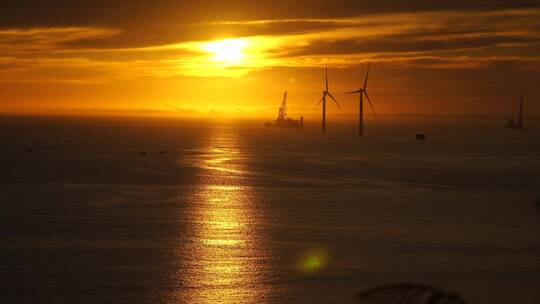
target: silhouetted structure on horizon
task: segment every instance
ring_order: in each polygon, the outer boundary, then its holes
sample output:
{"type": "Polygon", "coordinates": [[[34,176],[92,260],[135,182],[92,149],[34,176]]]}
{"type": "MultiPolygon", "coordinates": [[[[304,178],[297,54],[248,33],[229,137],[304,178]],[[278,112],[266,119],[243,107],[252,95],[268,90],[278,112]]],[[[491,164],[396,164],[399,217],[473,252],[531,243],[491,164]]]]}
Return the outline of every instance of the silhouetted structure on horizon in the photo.
{"type": "Polygon", "coordinates": [[[322,132],[325,133],[326,129],[326,97],[328,96],[335,102],[337,106],[341,109],[341,108],[337,101],[329,91],[328,84],[328,71],[327,66],[326,64],[325,71],[325,88],[322,93],[323,95],[321,99],[318,103],[317,106],[322,103],[322,132]]]}
{"type": "Polygon", "coordinates": [[[370,70],[370,64],[372,63],[368,63],[368,68],[363,87],[357,90],[346,93],[349,94],[359,94],[359,136],[362,137],[363,135],[364,124],[363,113],[363,96],[365,95],[371,108],[374,115],[375,117],[376,115],[374,109],[368,94],[367,93],[367,86],[368,78],[370,70]]]}
{"type": "Polygon", "coordinates": [[[507,124],[507,128],[513,129],[522,130],[524,129],[523,118],[523,109],[524,99],[522,94],[520,97],[520,101],[518,117],[518,121],[516,123],[513,118],[509,119],[507,124]]]}
{"type": "Polygon", "coordinates": [[[283,96],[283,100],[278,112],[278,118],[273,122],[267,122],[264,126],[271,127],[294,128],[303,128],[303,117],[300,117],[300,120],[298,120],[292,119],[287,117],[287,91],[285,91],[283,96]]]}

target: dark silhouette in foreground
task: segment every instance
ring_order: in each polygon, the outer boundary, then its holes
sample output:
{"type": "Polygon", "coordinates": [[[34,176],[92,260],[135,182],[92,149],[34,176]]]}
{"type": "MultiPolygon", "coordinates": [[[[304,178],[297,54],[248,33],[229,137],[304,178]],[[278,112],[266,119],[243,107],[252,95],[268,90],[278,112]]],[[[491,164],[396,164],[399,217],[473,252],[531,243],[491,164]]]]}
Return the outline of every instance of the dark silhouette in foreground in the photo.
{"type": "Polygon", "coordinates": [[[465,304],[465,302],[459,295],[452,293],[447,293],[436,288],[428,286],[412,284],[392,284],[368,290],[358,294],[359,303],[362,304],[465,304]]]}

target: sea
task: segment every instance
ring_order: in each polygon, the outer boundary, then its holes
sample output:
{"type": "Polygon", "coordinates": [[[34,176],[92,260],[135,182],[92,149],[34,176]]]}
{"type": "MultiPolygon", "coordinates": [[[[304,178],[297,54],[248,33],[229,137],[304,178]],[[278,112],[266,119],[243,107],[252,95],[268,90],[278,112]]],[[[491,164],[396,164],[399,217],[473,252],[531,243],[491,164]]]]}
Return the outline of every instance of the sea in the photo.
{"type": "Polygon", "coordinates": [[[321,133],[319,119],[307,120],[305,129],[264,128],[264,121],[160,118],[0,116],[0,303],[231,303],[358,303],[358,293],[375,287],[398,283],[421,284],[456,293],[472,304],[540,304],[540,119],[528,119],[523,130],[506,129],[503,116],[403,116],[368,118],[363,138],[357,136],[357,121],[329,120],[326,134],[321,133]],[[416,134],[426,134],[425,140],[417,140],[416,134]]]}

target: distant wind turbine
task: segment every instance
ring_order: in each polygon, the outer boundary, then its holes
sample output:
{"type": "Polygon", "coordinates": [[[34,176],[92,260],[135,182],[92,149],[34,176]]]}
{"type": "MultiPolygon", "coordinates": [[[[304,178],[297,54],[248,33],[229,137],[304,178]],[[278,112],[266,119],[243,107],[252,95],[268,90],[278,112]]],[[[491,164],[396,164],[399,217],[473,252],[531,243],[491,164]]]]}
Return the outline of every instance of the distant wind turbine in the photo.
{"type": "Polygon", "coordinates": [[[358,89],[354,91],[349,92],[346,94],[359,94],[359,137],[363,136],[363,127],[364,129],[363,122],[363,96],[365,95],[367,98],[369,104],[374,115],[375,116],[377,115],[376,114],[368,94],[367,91],[367,85],[370,68],[370,64],[369,62],[368,67],[368,68],[363,87],[358,89]]]}
{"type": "Polygon", "coordinates": [[[322,132],[325,133],[326,129],[326,97],[328,96],[335,102],[337,106],[341,109],[340,105],[329,91],[328,84],[328,71],[327,66],[326,64],[325,71],[325,81],[326,85],[325,88],[322,93],[323,95],[317,106],[322,103],[322,132]]]}

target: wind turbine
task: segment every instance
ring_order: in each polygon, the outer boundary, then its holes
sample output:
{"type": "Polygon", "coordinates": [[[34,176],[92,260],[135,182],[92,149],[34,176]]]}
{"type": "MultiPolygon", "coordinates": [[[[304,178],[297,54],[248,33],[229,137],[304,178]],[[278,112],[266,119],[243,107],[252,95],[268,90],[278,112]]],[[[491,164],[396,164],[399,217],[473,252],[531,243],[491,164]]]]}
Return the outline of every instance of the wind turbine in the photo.
{"type": "Polygon", "coordinates": [[[363,136],[363,96],[365,95],[367,98],[369,104],[374,115],[375,117],[376,115],[374,109],[368,94],[367,91],[367,85],[370,68],[370,64],[369,62],[367,73],[365,79],[363,88],[360,88],[354,91],[349,92],[346,94],[359,94],[359,137],[363,136]]]}
{"type": "Polygon", "coordinates": [[[326,64],[325,71],[325,81],[326,85],[325,88],[322,93],[323,95],[317,106],[322,103],[322,132],[325,133],[326,129],[326,97],[328,96],[335,102],[337,106],[341,109],[340,105],[338,103],[331,93],[329,92],[328,85],[328,71],[327,66],[326,64]]]}

